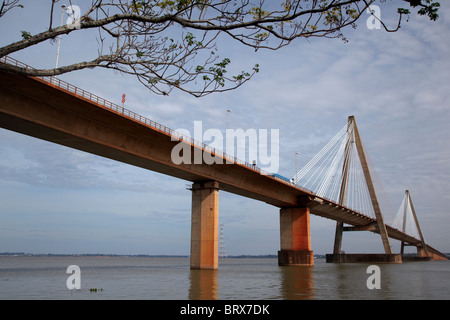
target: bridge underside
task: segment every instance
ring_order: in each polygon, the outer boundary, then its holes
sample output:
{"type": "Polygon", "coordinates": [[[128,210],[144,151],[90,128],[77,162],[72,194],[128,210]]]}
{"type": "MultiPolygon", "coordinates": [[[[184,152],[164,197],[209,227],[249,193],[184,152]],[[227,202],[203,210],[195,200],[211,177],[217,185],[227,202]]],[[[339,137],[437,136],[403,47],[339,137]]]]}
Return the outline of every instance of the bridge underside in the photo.
{"type": "MultiPolygon", "coordinates": [[[[281,260],[290,265],[289,261],[303,261],[310,266],[313,262],[309,232],[309,213],[330,219],[343,222],[357,228],[377,232],[376,220],[315,195],[308,191],[277,178],[263,174],[257,169],[239,163],[202,165],[190,164],[175,165],[171,158],[171,150],[181,141],[173,141],[170,134],[165,127],[150,126],[140,120],[109,109],[90,100],[39,79],[32,78],[0,72],[0,127],[34,137],[174,177],[193,182],[191,258],[191,268],[217,269],[217,244],[218,189],[264,202],[281,209],[280,218],[284,228],[281,232],[281,260]],[[199,190],[196,186],[213,181],[213,187],[203,185],[199,190]],[[285,229],[286,221],[291,221],[290,230],[285,229]]],[[[417,246],[421,241],[386,225],[389,237],[417,246]]],[[[200,147],[189,144],[193,155],[200,147]]],[[[429,251],[439,254],[438,250],[428,247],[429,251]]],[[[201,148],[202,152],[210,152],[201,148]]]]}

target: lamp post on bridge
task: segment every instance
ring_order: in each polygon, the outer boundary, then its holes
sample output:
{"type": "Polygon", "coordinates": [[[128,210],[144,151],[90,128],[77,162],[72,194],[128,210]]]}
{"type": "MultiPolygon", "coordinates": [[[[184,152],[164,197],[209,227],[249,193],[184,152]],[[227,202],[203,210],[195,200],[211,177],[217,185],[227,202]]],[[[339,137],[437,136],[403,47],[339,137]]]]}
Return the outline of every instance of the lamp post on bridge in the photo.
{"type": "MultiPolygon", "coordinates": [[[[59,55],[60,49],[61,35],[59,35],[58,43],[57,54],[56,60],[55,69],[58,67],[59,55]]],[[[65,12],[66,5],[64,4],[62,5],[61,6],[62,10],[61,17],[61,27],[63,23],[64,10],[65,12]]]]}
{"type": "Polygon", "coordinates": [[[229,109],[227,109],[227,129],[229,129],[229,113],[231,113],[231,110],[229,109]]]}

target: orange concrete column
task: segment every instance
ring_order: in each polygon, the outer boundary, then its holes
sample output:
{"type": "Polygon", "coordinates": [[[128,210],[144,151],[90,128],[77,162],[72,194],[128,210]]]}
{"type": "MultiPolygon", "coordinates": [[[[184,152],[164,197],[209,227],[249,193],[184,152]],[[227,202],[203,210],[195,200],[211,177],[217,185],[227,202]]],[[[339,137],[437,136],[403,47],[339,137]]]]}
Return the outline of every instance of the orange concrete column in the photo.
{"type": "Polygon", "coordinates": [[[206,182],[194,183],[192,186],[192,202],[191,235],[191,248],[190,265],[191,269],[218,269],[218,219],[219,197],[219,186],[218,182],[206,182]]]}
{"type": "Polygon", "coordinates": [[[280,245],[281,249],[278,253],[278,259],[279,265],[314,265],[313,252],[311,249],[310,222],[310,212],[309,208],[291,207],[293,208],[282,208],[280,211],[280,245]]]}

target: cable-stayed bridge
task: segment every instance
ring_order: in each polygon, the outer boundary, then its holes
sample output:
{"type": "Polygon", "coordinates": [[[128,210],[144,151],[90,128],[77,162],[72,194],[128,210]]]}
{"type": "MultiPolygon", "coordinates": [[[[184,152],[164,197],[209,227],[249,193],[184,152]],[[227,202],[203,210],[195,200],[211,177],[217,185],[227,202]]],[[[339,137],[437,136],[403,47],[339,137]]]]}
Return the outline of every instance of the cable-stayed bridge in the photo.
{"type": "MultiPolygon", "coordinates": [[[[401,262],[401,255],[393,253],[388,239],[401,240],[403,244],[417,247],[420,254],[432,259],[448,259],[445,255],[425,243],[423,238],[408,234],[406,230],[385,224],[369,168],[368,162],[353,116],[346,126],[323,151],[323,155],[315,158],[291,180],[264,171],[253,165],[180,134],[160,124],[59,79],[48,77],[28,77],[1,71],[0,76],[0,127],[41,139],[192,182],[191,259],[191,269],[218,269],[219,226],[218,217],[219,190],[228,192],[265,202],[280,209],[280,249],[278,253],[280,265],[313,265],[313,257],[310,233],[309,215],[313,214],[337,221],[335,246],[330,260],[336,262],[355,261],[360,259],[383,262],[401,262]],[[342,254],[340,247],[343,231],[363,230],[379,233],[385,250],[383,254],[350,256],[342,254]],[[171,152],[178,143],[184,143],[191,151],[192,157],[198,151],[223,159],[225,163],[176,164],[172,161],[171,152]],[[369,196],[372,209],[367,205],[369,196]],[[306,180],[305,185],[299,186],[306,180]]],[[[31,68],[9,57],[2,57],[0,63],[31,68]]]]}
{"type": "MultiPolygon", "coordinates": [[[[388,225],[385,221],[385,213],[393,209],[385,203],[380,202],[379,191],[384,189],[378,180],[378,188],[375,187],[377,178],[374,170],[364,149],[354,116],[350,116],[346,125],[292,178],[292,183],[306,187],[318,196],[328,199],[340,205],[366,215],[374,220],[371,225],[345,227],[343,221],[337,221],[333,255],[327,256],[331,260],[341,261],[346,256],[341,256],[342,238],[344,231],[357,231],[364,230],[375,231],[380,234],[386,254],[393,254],[388,238],[392,238],[402,241],[401,254],[403,254],[405,243],[414,243],[418,250],[418,255],[423,258],[429,258],[430,254],[419,225],[418,219],[413,206],[410,194],[408,190],[394,220],[388,225]],[[407,236],[411,239],[406,241],[407,236]]],[[[430,252],[436,252],[434,248],[430,248],[430,252]]],[[[384,200],[388,199],[384,196],[384,200]]]]}

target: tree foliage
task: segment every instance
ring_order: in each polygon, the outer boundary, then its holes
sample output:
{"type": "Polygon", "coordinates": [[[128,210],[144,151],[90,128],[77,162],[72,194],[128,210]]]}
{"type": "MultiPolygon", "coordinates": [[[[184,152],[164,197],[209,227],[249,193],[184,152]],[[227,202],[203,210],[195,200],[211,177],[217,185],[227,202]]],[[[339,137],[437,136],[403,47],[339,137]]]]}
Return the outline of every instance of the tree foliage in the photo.
{"type": "MultiPolygon", "coordinates": [[[[263,49],[276,50],[289,44],[295,39],[316,37],[345,39],[343,32],[349,26],[355,27],[356,22],[375,0],[286,0],[280,1],[244,0],[92,0],[88,8],[78,16],[67,7],[67,14],[72,15],[74,23],[54,27],[53,19],[55,4],[58,0],[48,0],[51,7],[49,18],[49,28],[33,35],[30,31],[21,31],[21,39],[0,49],[0,57],[17,52],[46,41],[50,41],[61,35],[68,35],[84,30],[92,29],[98,32],[98,55],[92,59],[83,56],[76,63],[55,68],[43,69],[25,69],[20,67],[0,64],[0,69],[32,76],[52,76],[86,68],[106,68],[137,76],[140,82],[155,93],[166,95],[176,88],[198,97],[214,92],[221,92],[234,89],[251,79],[260,70],[257,64],[251,70],[232,75],[227,73],[231,60],[219,56],[216,42],[227,36],[240,45],[248,46],[256,50],[263,49]]],[[[419,8],[418,14],[427,16],[432,20],[437,20],[439,4],[432,0],[400,0],[408,3],[411,8],[419,8]]],[[[3,0],[0,9],[0,18],[14,10],[24,9],[20,0],[3,0]]],[[[410,14],[409,9],[398,8],[399,21],[394,31],[399,29],[402,16],[410,14]]]]}

